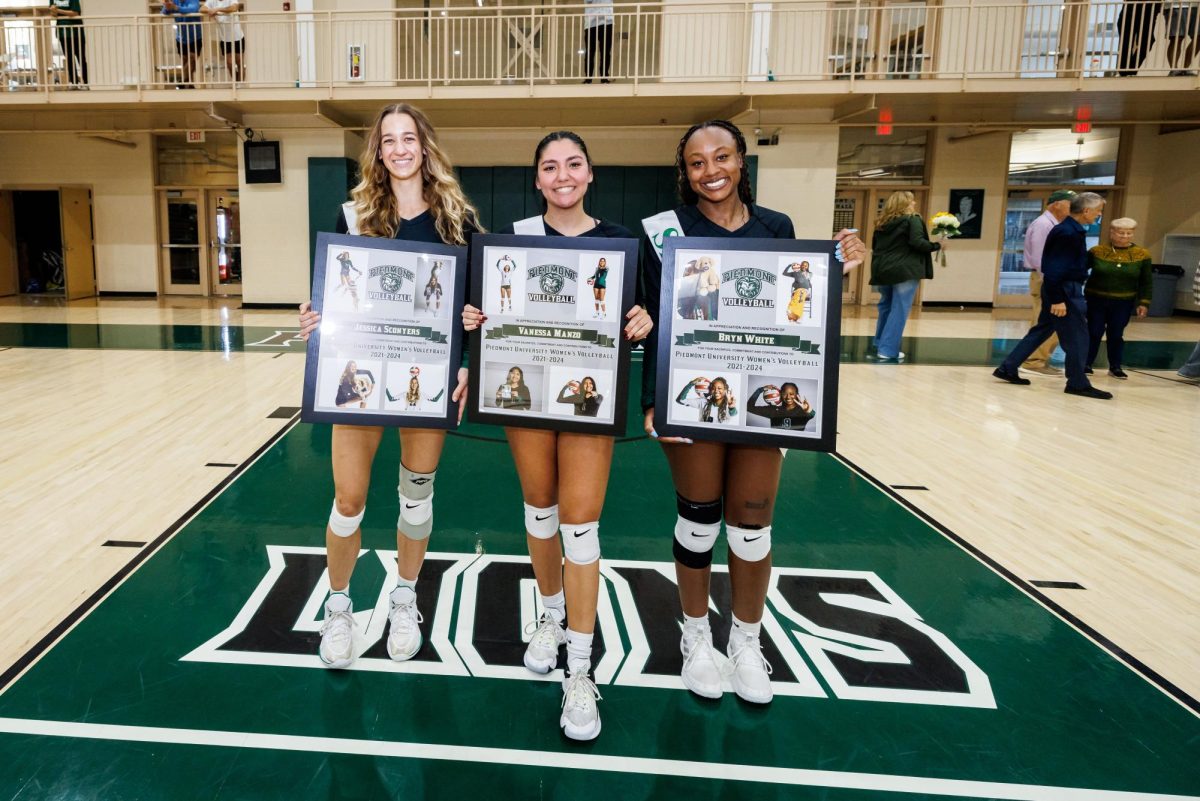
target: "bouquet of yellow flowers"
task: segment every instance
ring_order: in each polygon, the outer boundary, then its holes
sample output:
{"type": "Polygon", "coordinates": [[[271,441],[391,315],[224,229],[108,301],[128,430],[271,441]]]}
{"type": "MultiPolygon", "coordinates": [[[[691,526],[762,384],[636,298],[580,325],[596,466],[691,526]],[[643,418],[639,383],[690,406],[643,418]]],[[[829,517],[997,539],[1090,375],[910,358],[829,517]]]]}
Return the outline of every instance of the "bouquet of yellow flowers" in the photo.
{"type": "MultiPolygon", "coordinates": [[[[955,237],[960,234],[959,228],[961,224],[955,215],[943,211],[933,215],[929,222],[930,226],[930,234],[943,240],[955,237]]],[[[940,266],[946,266],[946,259],[944,249],[940,253],[940,266]]]]}

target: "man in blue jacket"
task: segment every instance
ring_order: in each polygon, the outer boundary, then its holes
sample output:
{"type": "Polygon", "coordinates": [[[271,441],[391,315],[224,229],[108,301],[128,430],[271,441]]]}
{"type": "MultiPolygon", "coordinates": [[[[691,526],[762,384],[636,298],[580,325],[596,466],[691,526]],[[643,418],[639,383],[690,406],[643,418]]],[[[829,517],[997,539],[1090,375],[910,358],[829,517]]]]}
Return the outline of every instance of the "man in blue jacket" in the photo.
{"type": "Polygon", "coordinates": [[[194,79],[197,58],[202,49],[202,27],[203,20],[200,14],[200,0],[163,0],[162,14],[175,17],[175,46],[182,63],[182,81],[175,86],[180,89],[194,88],[194,79]]]}
{"type": "Polygon", "coordinates": [[[1093,225],[1103,211],[1105,200],[1096,193],[1084,192],[1072,198],[1069,216],[1051,230],[1046,239],[1041,262],[1044,282],[1042,288],[1042,310],[1036,323],[993,373],[995,377],[1013,384],[1028,385],[1030,380],[1018,376],[1018,367],[1053,333],[1057,333],[1061,345],[1066,354],[1066,393],[1100,399],[1112,399],[1112,394],[1092,386],[1085,372],[1088,343],[1086,308],[1083,287],[1088,275],[1088,251],[1085,226],[1093,225]]]}

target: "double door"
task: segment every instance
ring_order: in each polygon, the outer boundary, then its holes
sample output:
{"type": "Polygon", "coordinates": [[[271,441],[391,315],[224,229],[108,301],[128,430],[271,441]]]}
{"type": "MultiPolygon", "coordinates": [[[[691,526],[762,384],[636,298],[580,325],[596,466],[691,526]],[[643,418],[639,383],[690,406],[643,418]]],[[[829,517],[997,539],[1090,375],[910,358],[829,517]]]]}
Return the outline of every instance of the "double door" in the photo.
{"type": "MultiPolygon", "coordinates": [[[[887,199],[894,192],[902,190],[912,192],[916,200],[917,212],[927,219],[926,204],[927,190],[923,188],[897,187],[849,188],[838,190],[835,196],[834,207],[833,234],[844,228],[858,229],[860,237],[867,246],[867,256],[862,266],[843,277],[842,296],[842,305],[871,305],[878,302],[879,295],[869,283],[871,256],[870,250],[875,220],[887,199]]],[[[920,308],[921,294],[920,288],[914,303],[914,311],[920,308]]]]}
{"type": "Polygon", "coordinates": [[[240,295],[242,291],[242,262],[240,246],[239,197],[237,188],[159,189],[160,269],[162,294],[207,295],[240,295]]]}

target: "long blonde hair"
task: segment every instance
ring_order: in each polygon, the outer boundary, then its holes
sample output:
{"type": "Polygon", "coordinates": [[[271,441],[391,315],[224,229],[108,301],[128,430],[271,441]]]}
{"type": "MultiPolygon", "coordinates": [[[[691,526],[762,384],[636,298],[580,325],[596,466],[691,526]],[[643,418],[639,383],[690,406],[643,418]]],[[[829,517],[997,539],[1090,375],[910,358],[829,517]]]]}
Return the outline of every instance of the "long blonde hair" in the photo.
{"type": "Polygon", "coordinates": [[[887,199],[875,222],[875,230],[879,230],[889,223],[901,217],[909,216],[911,204],[915,203],[915,196],[910,191],[900,190],[891,194],[887,199]]]}
{"type": "Polygon", "coordinates": [[[463,192],[446,155],[437,142],[436,133],[427,116],[417,108],[406,103],[387,105],[380,111],[371,127],[366,145],[359,159],[360,181],[351,192],[358,221],[359,232],[364,235],[391,238],[397,233],[400,216],[390,184],[390,176],[381,158],[382,123],[391,114],[407,114],[416,126],[423,154],[421,170],[425,201],[429,204],[438,233],[447,244],[467,245],[467,235],[464,228],[469,218],[480,232],[477,213],[463,192]]]}

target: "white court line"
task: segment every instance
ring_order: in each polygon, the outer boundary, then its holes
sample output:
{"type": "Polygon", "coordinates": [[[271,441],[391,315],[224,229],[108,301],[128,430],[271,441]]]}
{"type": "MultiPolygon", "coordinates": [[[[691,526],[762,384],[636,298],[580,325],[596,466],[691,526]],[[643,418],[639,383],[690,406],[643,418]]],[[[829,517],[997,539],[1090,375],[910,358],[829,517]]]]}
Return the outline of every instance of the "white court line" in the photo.
{"type": "Polygon", "coordinates": [[[992,782],[845,772],[591,754],[305,736],[0,718],[0,733],[135,742],[205,746],[435,760],[504,766],[521,766],[542,769],[564,769],[716,780],[731,780],[806,787],[821,787],[1027,801],[1193,801],[1200,797],[992,782]]]}

